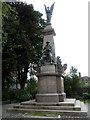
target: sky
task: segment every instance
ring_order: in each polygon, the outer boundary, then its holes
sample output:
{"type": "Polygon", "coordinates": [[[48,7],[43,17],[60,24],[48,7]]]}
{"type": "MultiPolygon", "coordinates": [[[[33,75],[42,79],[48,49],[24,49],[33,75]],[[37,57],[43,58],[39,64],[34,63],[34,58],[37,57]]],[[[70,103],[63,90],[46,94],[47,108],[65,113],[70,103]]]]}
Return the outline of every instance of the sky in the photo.
{"type": "Polygon", "coordinates": [[[80,72],[81,72],[81,76],[88,76],[88,0],[24,0],[29,4],[33,4],[35,10],[39,11],[39,12],[43,13],[43,18],[46,19],[45,8],[44,9],[44,4],[49,7],[55,2],[53,13],[51,21],[52,27],[54,28],[56,35],[54,38],[55,48],[55,50],[56,56],[60,56],[61,60],[62,60],[62,64],[68,63],[67,64],[67,68],[66,72],[67,74],[70,70],[71,66],[73,66],[77,68],[79,73],[80,72]]]}

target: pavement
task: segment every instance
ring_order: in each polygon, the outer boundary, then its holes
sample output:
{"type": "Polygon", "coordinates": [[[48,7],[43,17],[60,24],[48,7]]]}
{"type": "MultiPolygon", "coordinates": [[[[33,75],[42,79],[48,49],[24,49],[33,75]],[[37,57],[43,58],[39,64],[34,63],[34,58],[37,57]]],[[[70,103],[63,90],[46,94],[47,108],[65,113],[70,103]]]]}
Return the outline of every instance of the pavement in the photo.
{"type": "MultiPolygon", "coordinates": [[[[21,118],[22,114],[19,113],[19,114],[12,113],[11,115],[11,113],[7,113],[6,110],[7,108],[11,108],[15,105],[19,105],[19,103],[14,103],[16,104],[8,104],[0,105],[0,118],[17,118],[21,118]],[[1,115],[1,113],[2,113],[2,114],[1,115]]],[[[88,111],[88,117],[90,120],[90,103],[86,103],[86,104],[88,111]]],[[[1,120],[2,119],[0,119],[0,120],[1,120]]]]}
{"type": "Polygon", "coordinates": [[[88,118],[90,118],[90,103],[87,103],[88,113],[88,118]]]}

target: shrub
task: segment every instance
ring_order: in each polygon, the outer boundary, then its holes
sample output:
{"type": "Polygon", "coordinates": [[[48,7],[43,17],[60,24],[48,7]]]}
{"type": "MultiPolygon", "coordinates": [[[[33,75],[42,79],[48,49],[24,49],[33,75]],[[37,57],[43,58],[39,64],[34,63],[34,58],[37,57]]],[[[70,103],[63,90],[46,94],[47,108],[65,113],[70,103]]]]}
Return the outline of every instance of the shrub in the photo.
{"type": "Polygon", "coordinates": [[[90,93],[83,93],[83,99],[90,99],[90,93]]]}
{"type": "Polygon", "coordinates": [[[2,93],[2,100],[5,101],[19,101],[17,102],[25,101],[30,99],[30,93],[29,92],[25,90],[18,89],[16,90],[4,90],[2,93]]]}
{"type": "Polygon", "coordinates": [[[31,81],[27,83],[27,88],[25,90],[19,89],[14,90],[13,88],[13,90],[7,89],[2,92],[2,100],[5,101],[11,101],[9,102],[15,101],[19,102],[28,100],[33,99],[35,99],[35,96],[37,92],[37,80],[35,78],[31,78],[30,80],[31,81]]]}
{"type": "Polygon", "coordinates": [[[31,78],[30,80],[31,81],[27,83],[27,86],[26,91],[28,91],[32,97],[32,99],[35,99],[35,96],[37,92],[37,80],[35,78],[31,78]]]}
{"type": "Polygon", "coordinates": [[[2,100],[4,101],[13,100],[15,95],[14,92],[8,90],[4,90],[2,93],[2,100]]]}
{"type": "Polygon", "coordinates": [[[30,93],[28,91],[24,90],[16,90],[15,96],[15,100],[24,101],[31,99],[30,98],[30,93]]]}

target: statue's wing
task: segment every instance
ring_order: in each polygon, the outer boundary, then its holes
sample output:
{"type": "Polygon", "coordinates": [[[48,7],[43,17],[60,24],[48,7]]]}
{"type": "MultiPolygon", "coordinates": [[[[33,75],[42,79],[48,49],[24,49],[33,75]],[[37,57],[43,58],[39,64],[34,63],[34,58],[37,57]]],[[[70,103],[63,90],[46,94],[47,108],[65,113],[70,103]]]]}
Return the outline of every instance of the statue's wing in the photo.
{"type": "Polygon", "coordinates": [[[45,11],[47,11],[46,5],[44,3],[45,11]]]}
{"type": "Polygon", "coordinates": [[[50,10],[50,14],[52,15],[53,10],[55,2],[54,2],[51,7],[50,10]]]}

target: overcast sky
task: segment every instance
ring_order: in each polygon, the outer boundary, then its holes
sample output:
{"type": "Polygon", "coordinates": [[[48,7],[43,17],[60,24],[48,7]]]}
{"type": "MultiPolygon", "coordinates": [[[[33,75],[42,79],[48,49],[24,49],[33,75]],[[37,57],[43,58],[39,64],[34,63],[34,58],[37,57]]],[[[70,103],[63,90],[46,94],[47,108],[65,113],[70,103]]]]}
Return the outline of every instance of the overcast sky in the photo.
{"type": "Polygon", "coordinates": [[[44,4],[49,7],[55,2],[52,19],[51,20],[52,26],[54,29],[56,33],[56,36],[54,37],[55,47],[56,56],[60,56],[63,64],[66,63],[67,63],[68,68],[66,72],[69,72],[71,66],[75,66],[78,70],[78,72],[81,72],[81,76],[88,76],[88,0],[26,0],[26,3],[30,4],[32,3],[34,7],[34,9],[43,13],[43,18],[47,19],[46,18],[44,4]]]}

